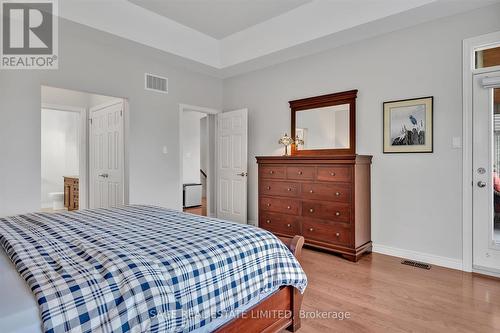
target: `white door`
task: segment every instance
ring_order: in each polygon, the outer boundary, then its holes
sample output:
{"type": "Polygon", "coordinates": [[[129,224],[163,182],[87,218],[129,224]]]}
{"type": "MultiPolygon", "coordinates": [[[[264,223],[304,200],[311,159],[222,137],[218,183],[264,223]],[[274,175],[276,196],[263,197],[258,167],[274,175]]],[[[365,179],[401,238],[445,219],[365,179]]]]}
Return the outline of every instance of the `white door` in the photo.
{"type": "Polygon", "coordinates": [[[247,140],[248,130],[247,109],[242,109],[218,114],[217,140],[218,144],[217,183],[217,217],[222,219],[247,224],[247,140]]]}
{"type": "Polygon", "coordinates": [[[473,231],[473,269],[485,272],[490,272],[494,274],[500,274],[500,72],[496,73],[474,75],[473,98],[473,231]],[[498,83],[492,82],[495,76],[498,83]]]}
{"type": "Polygon", "coordinates": [[[105,208],[117,206],[124,204],[124,153],[123,134],[124,130],[123,121],[124,102],[120,102],[109,106],[92,108],[90,110],[90,166],[89,171],[90,175],[90,190],[89,194],[90,208],[105,208]]]}

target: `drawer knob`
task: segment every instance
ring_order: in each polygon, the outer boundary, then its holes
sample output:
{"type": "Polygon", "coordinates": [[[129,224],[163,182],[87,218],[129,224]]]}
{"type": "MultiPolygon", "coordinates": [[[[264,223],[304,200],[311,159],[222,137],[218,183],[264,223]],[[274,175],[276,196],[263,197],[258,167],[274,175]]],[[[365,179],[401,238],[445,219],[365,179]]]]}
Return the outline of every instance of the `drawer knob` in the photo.
{"type": "Polygon", "coordinates": [[[341,234],[337,232],[335,235],[337,236],[335,237],[339,237],[340,235],[341,234]]]}
{"type": "Polygon", "coordinates": [[[298,175],[302,175],[303,172],[302,171],[298,171],[298,175]]]}
{"type": "Polygon", "coordinates": [[[272,170],[268,173],[273,174],[274,174],[274,171],[272,170]]]}
{"type": "Polygon", "coordinates": [[[291,188],[287,188],[287,191],[291,192],[289,191],[293,190],[291,188]]]}
{"type": "Polygon", "coordinates": [[[267,207],[270,207],[272,205],[269,203],[267,203],[267,207]]]}
{"type": "Polygon", "coordinates": [[[331,172],[330,175],[332,176],[336,176],[336,173],[335,172],[331,172]]]}
{"type": "Polygon", "coordinates": [[[309,209],[310,213],[313,213],[315,211],[313,210],[315,209],[311,208],[309,209]]]}
{"type": "Polygon", "coordinates": [[[336,196],[340,196],[341,193],[340,192],[336,192],[335,194],[336,196]]]}
{"type": "Polygon", "coordinates": [[[340,216],[341,215],[340,212],[337,211],[335,214],[336,216],[340,216]]]}
{"type": "Polygon", "coordinates": [[[315,193],[314,192],[312,189],[308,191],[311,193],[315,193]]]}
{"type": "Polygon", "coordinates": [[[287,224],[287,227],[290,228],[291,228],[291,224],[287,224]]]}
{"type": "Polygon", "coordinates": [[[291,208],[291,206],[287,206],[287,209],[290,210],[291,208]]]}
{"type": "Polygon", "coordinates": [[[266,187],[268,191],[269,190],[272,188],[269,186],[266,187]]]}
{"type": "Polygon", "coordinates": [[[267,221],[266,219],[266,223],[269,224],[272,222],[268,219],[267,221]]]}
{"type": "Polygon", "coordinates": [[[313,228],[309,228],[310,233],[311,232],[315,230],[313,228]]]}

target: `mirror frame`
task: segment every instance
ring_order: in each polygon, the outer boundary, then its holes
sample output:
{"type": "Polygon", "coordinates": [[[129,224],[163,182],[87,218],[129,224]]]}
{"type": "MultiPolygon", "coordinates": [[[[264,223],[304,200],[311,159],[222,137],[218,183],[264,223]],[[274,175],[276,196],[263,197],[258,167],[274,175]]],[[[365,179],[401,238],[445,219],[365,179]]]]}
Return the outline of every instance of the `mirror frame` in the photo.
{"type": "Polygon", "coordinates": [[[289,101],[291,112],[291,135],[295,140],[296,134],[296,112],[301,111],[313,110],[319,108],[345,104],[349,104],[349,148],[314,149],[308,150],[297,150],[295,144],[292,144],[291,150],[291,154],[297,156],[326,155],[356,155],[356,99],[358,90],[351,90],[342,92],[289,101]]]}

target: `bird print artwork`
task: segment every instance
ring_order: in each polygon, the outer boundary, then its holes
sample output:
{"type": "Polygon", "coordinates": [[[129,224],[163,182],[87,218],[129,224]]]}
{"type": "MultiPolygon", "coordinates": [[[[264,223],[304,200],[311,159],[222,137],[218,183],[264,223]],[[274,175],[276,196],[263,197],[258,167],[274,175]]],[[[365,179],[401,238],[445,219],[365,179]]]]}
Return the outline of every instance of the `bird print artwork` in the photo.
{"type": "Polygon", "coordinates": [[[417,122],[416,118],[412,115],[410,115],[409,118],[413,125],[417,125],[418,122],[417,122]]]}
{"type": "Polygon", "coordinates": [[[391,109],[392,145],[425,145],[425,128],[424,124],[425,114],[425,105],[416,105],[414,106],[400,107],[391,109]]]}
{"type": "Polygon", "coordinates": [[[383,106],[384,114],[384,125],[383,129],[384,143],[384,153],[411,153],[418,152],[433,153],[433,96],[418,98],[384,102],[383,106]]]}

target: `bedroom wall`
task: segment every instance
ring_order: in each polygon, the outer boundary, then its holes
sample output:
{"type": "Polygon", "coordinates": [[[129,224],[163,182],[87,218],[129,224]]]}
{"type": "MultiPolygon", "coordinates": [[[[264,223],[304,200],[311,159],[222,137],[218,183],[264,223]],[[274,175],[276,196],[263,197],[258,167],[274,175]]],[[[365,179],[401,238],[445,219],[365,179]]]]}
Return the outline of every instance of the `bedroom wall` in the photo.
{"type": "Polygon", "coordinates": [[[186,68],[185,62],[167,54],[105,33],[60,19],[59,32],[59,70],[18,70],[0,71],[0,183],[0,216],[40,210],[41,151],[40,147],[41,125],[40,102],[41,98],[40,85],[45,85],[126,98],[129,102],[130,110],[128,117],[129,176],[130,202],[156,204],[173,208],[181,208],[179,157],[179,107],[179,103],[198,105],[220,109],[222,102],[222,81],[208,75],[196,73],[186,68]],[[144,72],[157,74],[169,78],[169,94],[162,94],[144,90],[144,72]],[[162,154],[163,145],[168,147],[168,154],[162,154]]]}
{"type": "Polygon", "coordinates": [[[287,101],[296,99],[359,88],[357,103],[357,153],[373,155],[372,180],[372,238],[379,251],[405,250],[419,253],[449,266],[460,267],[462,254],[461,187],[461,149],[452,149],[452,138],[462,136],[462,39],[500,30],[500,6],[496,5],[464,14],[435,21],[278,65],[229,79],[224,81],[224,109],[249,108],[249,219],[255,222],[257,218],[257,167],[254,156],[274,154],[279,147],[277,141],[281,134],[290,131],[290,113],[287,101]],[[386,101],[434,95],[434,154],[382,154],[382,102],[386,101]]]}
{"type": "Polygon", "coordinates": [[[49,193],[54,192],[64,192],[64,183],[63,176],[71,176],[79,174],[79,139],[80,115],[76,112],[42,109],[41,114],[41,208],[52,208],[52,202],[49,193]]]}
{"type": "Polygon", "coordinates": [[[181,125],[182,127],[182,146],[183,168],[183,183],[200,183],[201,153],[201,149],[200,140],[201,134],[200,121],[202,117],[207,117],[203,113],[191,111],[184,111],[182,117],[181,125]]]}

